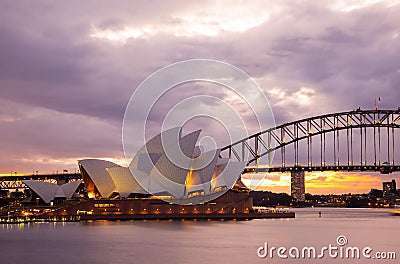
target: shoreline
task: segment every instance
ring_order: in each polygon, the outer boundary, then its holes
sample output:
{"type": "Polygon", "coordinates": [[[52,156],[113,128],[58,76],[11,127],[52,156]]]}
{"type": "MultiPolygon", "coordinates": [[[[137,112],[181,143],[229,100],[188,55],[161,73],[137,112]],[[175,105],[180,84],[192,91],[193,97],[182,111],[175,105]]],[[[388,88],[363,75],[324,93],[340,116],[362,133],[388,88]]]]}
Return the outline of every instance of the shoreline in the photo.
{"type": "Polygon", "coordinates": [[[0,218],[0,224],[20,224],[33,223],[56,222],[77,222],[100,221],[114,221],[145,220],[178,220],[206,220],[210,221],[217,220],[236,220],[241,221],[245,220],[264,219],[295,218],[295,212],[290,212],[268,213],[247,213],[225,214],[187,214],[183,215],[163,214],[121,214],[99,215],[84,215],[62,216],[55,216],[43,218],[27,217],[22,217],[10,218],[4,217],[0,218]]]}

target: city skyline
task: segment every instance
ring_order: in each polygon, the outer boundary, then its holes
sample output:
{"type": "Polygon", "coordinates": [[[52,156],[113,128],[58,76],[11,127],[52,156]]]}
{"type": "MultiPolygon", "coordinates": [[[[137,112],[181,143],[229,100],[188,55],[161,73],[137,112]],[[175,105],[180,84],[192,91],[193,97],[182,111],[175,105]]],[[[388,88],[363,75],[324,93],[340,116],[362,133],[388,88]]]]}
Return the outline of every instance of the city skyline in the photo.
{"type": "MultiPolygon", "coordinates": [[[[358,193],[367,193],[372,189],[382,189],[382,182],[386,182],[395,179],[397,180],[396,176],[392,174],[386,175],[382,175],[378,173],[369,173],[368,177],[361,173],[325,172],[305,172],[305,192],[313,194],[335,194],[358,193]]],[[[290,173],[269,173],[271,174],[266,176],[265,183],[255,189],[260,190],[270,191],[278,193],[286,193],[290,194],[290,181],[291,183],[290,173]]]]}

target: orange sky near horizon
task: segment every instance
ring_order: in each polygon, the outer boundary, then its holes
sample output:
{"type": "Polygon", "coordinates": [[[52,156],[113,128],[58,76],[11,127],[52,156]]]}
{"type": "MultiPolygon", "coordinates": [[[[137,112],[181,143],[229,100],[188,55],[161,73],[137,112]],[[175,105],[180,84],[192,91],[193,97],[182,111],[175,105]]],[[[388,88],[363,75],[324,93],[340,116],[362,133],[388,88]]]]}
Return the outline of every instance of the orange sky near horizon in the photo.
{"type": "MultiPolygon", "coordinates": [[[[383,176],[378,173],[363,173],[359,172],[355,173],[339,172],[335,172],[305,172],[305,181],[306,193],[317,194],[334,194],[357,193],[368,193],[373,188],[378,189],[382,189],[382,182],[397,178],[395,174],[392,174],[383,176]]],[[[257,190],[262,190],[266,191],[290,193],[290,173],[267,173],[256,175],[253,179],[253,185],[258,185],[257,190]]],[[[251,177],[251,173],[243,176],[243,181],[248,187],[252,181],[248,178],[251,177]]]]}

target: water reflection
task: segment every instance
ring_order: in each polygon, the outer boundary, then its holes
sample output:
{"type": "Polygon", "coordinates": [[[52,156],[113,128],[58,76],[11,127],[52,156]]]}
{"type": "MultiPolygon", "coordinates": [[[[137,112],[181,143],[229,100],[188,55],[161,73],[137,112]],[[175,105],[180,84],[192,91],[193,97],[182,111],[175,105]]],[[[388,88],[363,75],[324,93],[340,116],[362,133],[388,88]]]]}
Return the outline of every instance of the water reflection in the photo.
{"type": "MultiPolygon", "coordinates": [[[[22,225],[1,225],[0,234],[0,253],[3,257],[0,263],[26,263],[27,258],[31,263],[54,263],[56,259],[66,263],[210,263],[214,262],[225,263],[336,263],[359,263],[355,261],[337,259],[313,260],[272,260],[258,258],[256,250],[265,242],[278,246],[320,246],[335,242],[338,235],[346,235],[351,246],[370,246],[380,250],[397,250],[400,243],[400,232],[397,228],[400,217],[391,215],[390,210],[370,209],[307,208],[305,209],[296,209],[296,219],[270,219],[246,221],[128,221],[114,222],[104,221],[81,223],[33,223],[22,225]]],[[[379,263],[396,263],[392,260],[380,260],[379,263]]],[[[397,254],[400,258],[400,249],[397,254]]]]}

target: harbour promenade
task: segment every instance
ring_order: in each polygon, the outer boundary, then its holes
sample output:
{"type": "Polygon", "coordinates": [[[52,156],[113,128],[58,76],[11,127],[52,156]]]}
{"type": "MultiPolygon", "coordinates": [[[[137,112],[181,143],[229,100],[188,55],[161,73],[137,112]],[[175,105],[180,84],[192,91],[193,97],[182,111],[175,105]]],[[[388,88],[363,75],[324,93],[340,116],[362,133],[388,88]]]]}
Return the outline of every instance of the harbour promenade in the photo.
{"type": "Polygon", "coordinates": [[[268,219],[291,218],[295,218],[295,213],[290,211],[280,212],[260,213],[256,212],[231,214],[186,214],[182,215],[174,214],[127,214],[93,215],[81,215],[59,216],[49,216],[35,217],[29,216],[7,217],[0,217],[0,224],[20,224],[29,223],[52,222],[75,222],[98,221],[109,221],[150,220],[206,220],[210,221],[215,220],[237,220],[268,219]]]}

